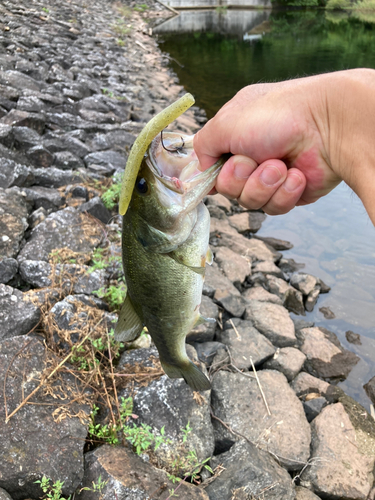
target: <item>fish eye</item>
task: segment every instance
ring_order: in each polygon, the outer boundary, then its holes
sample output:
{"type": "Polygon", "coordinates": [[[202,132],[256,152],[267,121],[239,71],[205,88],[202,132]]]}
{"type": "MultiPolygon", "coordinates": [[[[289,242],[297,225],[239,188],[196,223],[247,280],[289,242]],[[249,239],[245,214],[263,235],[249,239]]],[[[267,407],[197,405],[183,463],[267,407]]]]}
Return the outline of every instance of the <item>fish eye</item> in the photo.
{"type": "Polygon", "coordinates": [[[147,181],[143,178],[138,178],[136,182],[136,187],[137,191],[141,194],[146,194],[148,191],[148,185],[147,181]]]}

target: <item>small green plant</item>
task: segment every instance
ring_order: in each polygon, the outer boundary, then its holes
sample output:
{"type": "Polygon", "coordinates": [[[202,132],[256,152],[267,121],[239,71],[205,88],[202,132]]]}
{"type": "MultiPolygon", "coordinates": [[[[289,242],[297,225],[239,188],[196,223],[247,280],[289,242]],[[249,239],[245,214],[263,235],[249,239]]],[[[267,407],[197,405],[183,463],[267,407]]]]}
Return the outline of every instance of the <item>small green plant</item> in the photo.
{"type": "Polygon", "coordinates": [[[52,500],[71,500],[71,495],[67,499],[61,496],[62,492],[62,488],[64,483],[58,480],[51,485],[51,481],[48,477],[43,476],[42,480],[35,481],[35,484],[39,484],[42,490],[45,495],[44,498],[52,500]]]}
{"type": "Polygon", "coordinates": [[[91,260],[93,264],[89,269],[89,274],[96,270],[105,269],[113,263],[117,262],[121,262],[121,255],[114,255],[106,256],[106,249],[102,248],[96,248],[93,253],[91,260]]]}
{"type": "Polygon", "coordinates": [[[99,298],[103,298],[108,304],[111,310],[119,310],[123,303],[125,299],[127,291],[127,288],[124,282],[119,282],[118,285],[111,285],[107,288],[104,287],[94,292],[99,298]]]}
{"type": "Polygon", "coordinates": [[[127,35],[131,32],[131,26],[123,19],[117,19],[116,23],[112,24],[111,28],[119,37],[123,37],[127,35]]]}
{"type": "Polygon", "coordinates": [[[136,4],[136,5],[133,9],[134,11],[143,12],[144,12],[149,9],[149,6],[147,4],[143,3],[141,4],[136,4]]]}
{"type": "Polygon", "coordinates": [[[142,423],[139,427],[133,422],[128,423],[130,419],[138,418],[133,413],[133,401],[131,397],[127,398],[121,397],[120,414],[119,422],[115,425],[110,425],[96,424],[94,419],[100,409],[94,404],[91,414],[91,422],[89,426],[89,434],[93,437],[104,441],[110,444],[118,444],[121,432],[124,438],[132,444],[135,451],[138,455],[152,447],[155,452],[162,444],[172,442],[165,437],[165,431],[164,426],[160,431],[159,435],[155,433],[149,425],[142,423]]]}
{"type": "Polygon", "coordinates": [[[119,6],[117,8],[118,13],[123,17],[131,17],[132,13],[132,11],[130,7],[123,5],[119,6]]]}
{"type": "Polygon", "coordinates": [[[49,9],[45,7],[42,7],[42,10],[46,13],[48,14],[49,13],[49,9]]]}
{"type": "Polygon", "coordinates": [[[101,477],[101,475],[100,474],[97,482],[96,484],[93,480],[92,485],[93,485],[92,488],[88,487],[83,487],[80,491],[80,492],[84,490],[89,491],[96,492],[100,494],[102,493],[103,488],[107,485],[108,481],[103,481],[101,477]]]}
{"type": "Polygon", "coordinates": [[[116,42],[118,46],[123,47],[125,46],[125,41],[121,39],[117,39],[116,42]]]}
{"type": "Polygon", "coordinates": [[[113,209],[118,203],[121,189],[122,179],[122,174],[118,175],[118,174],[113,177],[113,184],[101,195],[104,205],[109,209],[113,209]]]}
{"type": "Polygon", "coordinates": [[[113,91],[110,90],[106,88],[102,88],[101,90],[103,95],[105,95],[111,98],[115,97],[114,96],[114,95],[113,91]]]}
{"type": "Polygon", "coordinates": [[[91,412],[91,421],[89,425],[89,435],[94,438],[107,442],[106,443],[114,445],[120,443],[117,435],[117,430],[118,432],[117,426],[98,424],[95,423],[95,417],[99,411],[99,407],[93,404],[93,408],[91,412]]]}
{"type": "Polygon", "coordinates": [[[78,365],[78,369],[81,370],[87,370],[90,368],[89,364],[87,360],[83,354],[86,352],[84,347],[82,346],[76,347],[74,344],[72,347],[72,354],[70,360],[73,363],[78,365]]]}

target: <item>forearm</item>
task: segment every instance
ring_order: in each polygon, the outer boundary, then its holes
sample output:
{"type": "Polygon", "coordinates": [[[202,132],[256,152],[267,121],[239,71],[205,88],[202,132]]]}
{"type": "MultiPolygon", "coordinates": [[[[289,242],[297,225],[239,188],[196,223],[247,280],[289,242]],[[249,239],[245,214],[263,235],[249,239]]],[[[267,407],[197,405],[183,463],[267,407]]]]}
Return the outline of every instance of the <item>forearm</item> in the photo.
{"type": "Polygon", "coordinates": [[[335,173],[345,181],[361,199],[373,223],[375,224],[375,71],[370,69],[358,69],[331,74],[331,81],[326,90],[328,135],[326,141],[330,164],[335,173]]]}

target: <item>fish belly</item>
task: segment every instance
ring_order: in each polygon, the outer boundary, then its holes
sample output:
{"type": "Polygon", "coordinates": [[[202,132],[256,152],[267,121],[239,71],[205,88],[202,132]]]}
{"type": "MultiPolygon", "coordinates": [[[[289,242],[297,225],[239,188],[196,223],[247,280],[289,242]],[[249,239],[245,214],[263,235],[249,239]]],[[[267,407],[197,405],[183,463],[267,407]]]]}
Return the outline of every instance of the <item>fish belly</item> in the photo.
{"type": "Polygon", "coordinates": [[[174,252],[165,254],[147,251],[132,230],[131,218],[135,214],[127,214],[124,218],[123,243],[123,256],[125,276],[129,295],[136,311],[146,326],[158,349],[161,360],[172,365],[177,365],[189,362],[185,350],[185,338],[199,318],[199,314],[204,276],[205,257],[208,249],[209,229],[210,220],[208,211],[204,204],[200,203],[197,208],[197,221],[187,240],[174,252]]]}

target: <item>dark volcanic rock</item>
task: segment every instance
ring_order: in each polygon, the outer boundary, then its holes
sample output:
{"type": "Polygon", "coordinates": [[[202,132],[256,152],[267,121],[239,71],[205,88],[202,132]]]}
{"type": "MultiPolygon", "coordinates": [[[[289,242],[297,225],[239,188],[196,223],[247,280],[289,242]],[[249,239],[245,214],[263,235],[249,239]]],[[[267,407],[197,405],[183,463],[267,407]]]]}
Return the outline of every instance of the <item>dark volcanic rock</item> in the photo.
{"type": "Polygon", "coordinates": [[[0,261],[0,283],[6,284],[15,276],[18,271],[18,263],[14,258],[5,258],[1,260],[0,261]]]}
{"type": "Polygon", "coordinates": [[[374,376],[363,386],[366,392],[366,393],[374,405],[375,405],[375,376],[374,376]]]}
{"type": "MultiPolygon", "coordinates": [[[[251,358],[255,366],[259,365],[274,354],[275,348],[269,340],[255,329],[250,321],[237,320],[236,323],[232,322],[235,328],[231,327],[217,333],[216,338],[218,341],[228,346],[234,365],[239,369],[251,369],[251,358]]],[[[215,357],[215,362],[217,361],[215,357]]]]}
{"type": "Polygon", "coordinates": [[[33,184],[34,178],[32,167],[29,167],[23,164],[18,163],[11,159],[1,158],[0,161],[0,188],[8,188],[13,186],[17,186],[21,187],[33,184]]]}
{"type": "Polygon", "coordinates": [[[27,150],[26,155],[32,164],[38,167],[47,168],[51,166],[54,160],[54,155],[42,145],[37,145],[27,150]]]}
{"type": "MultiPolygon", "coordinates": [[[[88,413],[89,408],[72,401],[75,397],[74,388],[79,392],[83,389],[75,384],[79,383],[69,374],[61,372],[58,381],[51,384],[51,390],[62,397],[61,390],[65,395],[62,405],[70,404],[67,416],[57,423],[53,417],[51,408],[56,409],[57,400],[40,389],[32,398],[33,404],[25,404],[7,423],[0,426],[1,449],[0,454],[0,486],[10,493],[14,500],[29,498],[40,498],[42,491],[35,481],[42,479],[43,475],[55,482],[59,480],[64,482],[63,491],[64,496],[72,494],[79,484],[83,475],[83,451],[87,430],[77,417],[70,417],[80,410],[88,413]]],[[[22,336],[0,342],[0,378],[4,381],[7,415],[17,408],[24,398],[39,385],[42,372],[46,367],[46,350],[41,341],[34,337],[22,336]],[[5,381],[7,369],[9,371],[5,381]]],[[[3,423],[6,416],[5,410],[4,391],[0,391],[0,418],[3,423]]]]}
{"type": "Polygon", "coordinates": [[[31,232],[30,238],[20,253],[19,257],[19,261],[28,260],[42,260],[47,261],[51,251],[58,248],[66,247],[76,252],[89,253],[100,244],[102,236],[100,227],[86,216],[80,213],[72,207],[68,207],[61,211],[52,213],[31,232]]]}
{"type": "Polygon", "coordinates": [[[21,192],[19,189],[14,187],[10,189],[0,189],[0,258],[9,257],[15,257],[19,250],[21,241],[28,226],[27,222],[28,210],[25,196],[21,192]]]}
{"type": "MultiPolygon", "coordinates": [[[[162,445],[155,452],[159,464],[168,467],[175,458],[186,455],[191,450],[195,449],[199,460],[205,459],[213,455],[214,447],[214,438],[210,415],[210,391],[202,392],[199,400],[195,397],[193,392],[183,379],[169,379],[165,374],[156,380],[152,380],[145,388],[140,384],[135,384],[136,391],[133,397],[134,406],[132,411],[138,416],[137,425],[144,424],[150,425],[157,436],[165,426],[165,437],[169,438],[170,442],[162,445]],[[184,444],[181,429],[185,429],[189,422],[192,430],[184,444]]],[[[119,393],[119,397],[132,395],[134,391],[129,388],[119,393]]],[[[126,365],[126,356],[120,360],[126,365]]]]}
{"type": "Polygon", "coordinates": [[[99,151],[112,149],[117,148],[121,148],[121,150],[125,150],[130,147],[133,143],[136,137],[134,135],[123,130],[115,130],[104,134],[100,133],[96,134],[91,142],[92,150],[99,151]]]}
{"type": "Polygon", "coordinates": [[[255,445],[243,440],[238,442],[227,452],[213,458],[210,463],[212,468],[221,465],[224,469],[222,473],[210,484],[205,488],[211,500],[226,500],[254,498],[262,498],[262,500],[295,500],[294,488],[289,474],[281,467],[276,462],[268,453],[259,449],[255,445]]]}
{"type": "Polygon", "coordinates": [[[256,328],[264,335],[275,345],[279,347],[283,347],[294,346],[297,342],[294,325],[287,310],[283,307],[276,304],[251,300],[247,304],[245,318],[251,320],[256,328]]]}
{"type": "Polygon", "coordinates": [[[0,119],[0,123],[13,126],[20,127],[27,127],[33,129],[40,134],[42,134],[44,130],[45,126],[45,119],[43,115],[38,113],[32,113],[15,109],[12,109],[7,115],[0,119]]]}
{"type": "Polygon", "coordinates": [[[218,247],[215,252],[215,260],[226,277],[239,289],[241,285],[245,280],[251,273],[251,259],[247,259],[229,249],[225,247],[218,247]]]}
{"type": "Polygon", "coordinates": [[[47,169],[43,168],[35,168],[34,173],[35,184],[41,186],[56,188],[70,184],[84,182],[87,178],[87,174],[72,170],[65,170],[65,171],[55,167],[51,167],[47,169]]]}
{"type": "Polygon", "coordinates": [[[286,347],[278,349],[271,359],[265,363],[265,368],[277,370],[284,374],[287,378],[289,382],[293,380],[301,370],[304,364],[306,357],[301,351],[295,348],[291,347],[286,347]]]}
{"type": "Polygon", "coordinates": [[[40,309],[30,301],[28,296],[20,291],[4,284],[0,284],[0,339],[3,339],[15,336],[27,334],[30,330],[36,326],[40,318],[40,309]]]}
{"type": "Polygon", "coordinates": [[[7,86],[13,87],[20,90],[27,89],[34,91],[38,91],[42,89],[43,84],[24,74],[18,71],[10,70],[5,71],[0,71],[0,83],[7,86]]]}
{"type": "Polygon", "coordinates": [[[312,375],[323,378],[334,378],[345,379],[359,360],[358,356],[352,352],[345,349],[341,346],[335,334],[325,329],[317,328],[306,328],[301,330],[297,334],[300,344],[300,348],[307,358],[305,362],[304,368],[312,375]]]}
{"type": "Polygon", "coordinates": [[[126,163],[126,157],[118,152],[111,150],[103,151],[91,153],[84,158],[85,163],[87,167],[94,164],[105,168],[108,176],[113,174],[117,170],[124,170],[126,163]]]}
{"type": "Polygon", "coordinates": [[[306,400],[303,403],[304,408],[307,420],[310,422],[318,415],[325,406],[327,406],[328,402],[324,397],[317,397],[315,398],[306,400]]]}
{"type": "Polygon", "coordinates": [[[108,224],[112,216],[108,209],[104,205],[104,204],[98,195],[87,202],[80,205],[79,210],[81,212],[86,212],[88,213],[105,224],[108,224]]]}
{"type": "Polygon", "coordinates": [[[84,167],[84,162],[78,157],[70,151],[60,151],[55,153],[54,164],[55,167],[64,170],[75,170],[84,167]]]}
{"type": "Polygon", "coordinates": [[[247,232],[256,233],[260,229],[263,222],[267,216],[263,212],[253,211],[245,212],[232,215],[228,218],[229,223],[240,233],[249,233],[247,232]]]}
{"type": "MultiPolygon", "coordinates": [[[[85,474],[81,486],[89,489],[81,490],[76,496],[76,500],[92,500],[93,494],[91,490],[93,483],[97,484],[99,477],[105,484],[101,492],[103,500],[113,498],[113,492],[116,491],[117,499],[138,500],[155,497],[157,491],[157,500],[164,500],[170,496],[171,489],[176,489],[177,485],[170,481],[166,472],[156,468],[144,461],[127,448],[104,445],[85,455],[85,474]]],[[[193,500],[210,500],[205,491],[187,482],[183,482],[178,490],[179,498],[193,500]]]]}
{"type": "Polygon", "coordinates": [[[200,314],[204,317],[208,319],[212,319],[214,321],[207,321],[193,328],[189,333],[186,340],[190,343],[195,342],[205,342],[213,340],[215,333],[217,324],[216,323],[219,313],[219,309],[217,305],[207,296],[203,295],[201,301],[200,310],[200,314]]]}
{"type": "Polygon", "coordinates": [[[26,196],[27,200],[32,202],[35,209],[42,207],[46,210],[55,211],[57,210],[65,204],[65,197],[62,196],[59,191],[55,189],[38,186],[33,186],[32,188],[28,188],[24,189],[26,196]]]}
{"type": "Polygon", "coordinates": [[[0,488],[0,500],[12,500],[12,498],[4,489],[0,488]]]}

